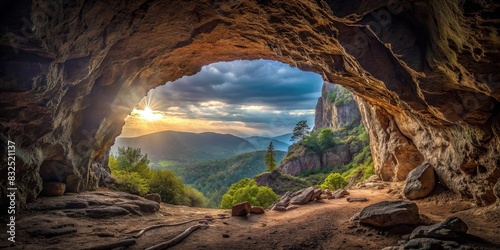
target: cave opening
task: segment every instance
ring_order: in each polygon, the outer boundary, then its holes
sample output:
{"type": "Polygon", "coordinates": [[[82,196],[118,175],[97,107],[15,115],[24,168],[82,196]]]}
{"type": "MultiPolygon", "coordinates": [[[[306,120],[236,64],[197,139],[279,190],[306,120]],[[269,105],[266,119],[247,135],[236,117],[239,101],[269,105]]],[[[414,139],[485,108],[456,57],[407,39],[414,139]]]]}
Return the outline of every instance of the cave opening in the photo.
{"type": "MultiPolygon", "coordinates": [[[[299,69],[278,61],[260,59],[256,60],[240,60],[216,62],[203,66],[198,73],[172,81],[151,90],[139,102],[126,118],[121,133],[110,150],[110,168],[112,175],[122,182],[131,181],[122,179],[132,177],[120,175],[117,159],[126,155],[126,147],[140,149],[148,158],[151,171],[171,171],[187,184],[199,190],[208,200],[207,207],[218,207],[223,194],[227,191],[230,185],[244,178],[252,178],[267,171],[263,159],[263,153],[272,141],[276,156],[277,171],[306,180],[299,185],[320,185],[329,174],[335,172],[343,173],[347,180],[362,171],[365,179],[374,173],[368,135],[364,127],[357,104],[352,94],[341,86],[324,81],[321,75],[299,69]],[[306,121],[309,127],[307,136],[303,138],[304,144],[292,138],[292,132],[299,121],[306,121]],[[297,168],[295,160],[285,156],[293,154],[303,157],[307,154],[317,155],[315,164],[297,168]],[[223,165],[227,162],[233,162],[231,166],[207,170],[210,165],[223,165]],[[252,169],[240,173],[242,168],[252,169]],[[220,178],[227,174],[232,178],[220,178]],[[237,168],[234,161],[239,161],[237,168]],[[207,177],[200,177],[201,172],[207,177]]],[[[175,200],[167,201],[167,203],[192,205],[175,200]]],[[[286,191],[281,188],[275,187],[280,195],[286,191]]]]}

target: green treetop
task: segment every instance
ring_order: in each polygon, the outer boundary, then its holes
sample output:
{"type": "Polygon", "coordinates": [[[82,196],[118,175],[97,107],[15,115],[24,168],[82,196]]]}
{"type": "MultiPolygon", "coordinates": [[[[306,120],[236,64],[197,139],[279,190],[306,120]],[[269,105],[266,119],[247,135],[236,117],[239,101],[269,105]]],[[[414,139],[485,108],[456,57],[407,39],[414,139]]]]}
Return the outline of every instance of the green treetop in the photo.
{"type": "Polygon", "coordinates": [[[307,122],[306,120],[302,120],[297,123],[293,131],[293,133],[291,139],[292,140],[300,139],[303,140],[305,136],[307,136],[310,132],[310,128],[307,124],[307,122]]]}

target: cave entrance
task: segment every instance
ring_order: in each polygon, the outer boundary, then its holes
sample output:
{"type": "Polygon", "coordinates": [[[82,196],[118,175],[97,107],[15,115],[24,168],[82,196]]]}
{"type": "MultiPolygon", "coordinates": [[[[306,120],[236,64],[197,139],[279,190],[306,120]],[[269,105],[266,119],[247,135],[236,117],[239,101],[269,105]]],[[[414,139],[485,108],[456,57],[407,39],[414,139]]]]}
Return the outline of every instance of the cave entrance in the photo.
{"type": "MultiPolygon", "coordinates": [[[[271,141],[275,150],[277,167],[280,172],[304,179],[295,188],[321,184],[331,172],[347,172],[346,179],[355,173],[347,173],[365,163],[374,165],[370,155],[368,136],[362,124],[360,113],[351,93],[338,85],[325,82],[319,74],[300,70],[280,62],[269,60],[237,60],[226,62],[219,62],[206,65],[195,75],[183,77],[151,90],[136,106],[127,118],[121,134],[116,140],[111,150],[110,167],[112,171],[118,170],[118,159],[126,154],[125,147],[137,148],[149,158],[149,168],[153,171],[171,171],[171,176],[178,175],[187,184],[199,190],[208,200],[208,207],[218,207],[222,197],[230,185],[244,178],[251,178],[266,171],[264,156],[271,141]],[[310,135],[294,143],[292,133],[299,121],[305,121],[311,130],[310,135]],[[297,167],[296,160],[313,154],[312,164],[297,167]],[[297,157],[287,157],[287,152],[297,157]]],[[[167,199],[167,203],[187,205],[200,204],[194,196],[184,201],[167,199]]],[[[273,187],[280,195],[289,190],[283,190],[279,187],[273,187]]],[[[132,178],[128,176],[116,175],[117,178],[132,178]]],[[[164,178],[164,183],[173,182],[164,178]]]]}

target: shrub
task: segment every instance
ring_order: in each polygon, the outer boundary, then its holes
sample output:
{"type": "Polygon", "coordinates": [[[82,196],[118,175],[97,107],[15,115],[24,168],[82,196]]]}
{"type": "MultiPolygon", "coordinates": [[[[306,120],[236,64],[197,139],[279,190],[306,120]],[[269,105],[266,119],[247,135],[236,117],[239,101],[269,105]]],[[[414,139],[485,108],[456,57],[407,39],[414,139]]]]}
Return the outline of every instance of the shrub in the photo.
{"type": "Polygon", "coordinates": [[[172,171],[166,170],[158,170],[153,172],[152,176],[149,182],[151,192],[158,193],[161,197],[163,202],[176,205],[183,203],[184,195],[184,185],[183,180],[177,177],[172,171]]]}
{"type": "Polygon", "coordinates": [[[325,128],[327,129],[321,129],[318,136],[317,142],[320,149],[323,150],[323,151],[328,149],[334,147],[335,143],[334,142],[334,135],[333,131],[329,128],[325,128]]]}
{"type": "Polygon", "coordinates": [[[134,172],[118,171],[113,172],[113,176],[116,180],[114,186],[117,190],[134,194],[139,195],[143,195],[147,194],[150,189],[147,180],[141,177],[138,173],[134,172]]]}
{"type": "Polygon", "coordinates": [[[325,189],[336,190],[342,188],[346,185],[347,185],[347,181],[338,173],[332,173],[326,178],[324,182],[321,186],[321,188],[325,189]]]}
{"type": "Polygon", "coordinates": [[[244,178],[238,182],[231,185],[227,193],[223,195],[220,205],[220,208],[231,208],[235,204],[246,201],[255,206],[267,207],[274,203],[279,197],[272,189],[266,186],[258,186],[254,179],[244,178]]]}

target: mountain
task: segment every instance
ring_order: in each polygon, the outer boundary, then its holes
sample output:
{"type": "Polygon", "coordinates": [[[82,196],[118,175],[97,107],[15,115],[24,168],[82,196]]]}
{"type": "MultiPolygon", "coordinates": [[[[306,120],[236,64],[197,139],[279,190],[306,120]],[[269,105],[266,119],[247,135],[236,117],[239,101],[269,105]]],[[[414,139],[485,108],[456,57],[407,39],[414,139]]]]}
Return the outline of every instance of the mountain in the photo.
{"type": "Polygon", "coordinates": [[[164,131],[132,138],[117,138],[111,150],[114,154],[118,151],[118,147],[127,146],[141,148],[142,153],[146,153],[151,161],[167,160],[176,161],[182,163],[190,163],[228,158],[239,154],[256,150],[253,144],[239,137],[227,134],[221,134],[208,132],[204,133],[195,133],[172,131],[164,131]]]}
{"type": "MultiPolygon", "coordinates": [[[[251,178],[267,170],[263,160],[266,153],[266,151],[255,151],[220,160],[198,163],[184,166],[175,170],[176,174],[184,178],[185,184],[189,184],[203,193],[210,201],[210,206],[214,207],[219,206],[219,204],[223,194],[226,193],[230,185],[246,177],[251,178]]],[[[278,164],[285,156],[286,152],[282,151],[275,151],[276,153],[275,159],[278,164]]]]}
{"type": "Polygon", "coordinates": [[[284,134],[279,136],[271,137],[271,139],[277,140],[289,145],[290,145],[294,142],[292,140],[291,142],[292,133],[287,133],[289,134],[284,134]]]}
{"type": "Polygon", "coordinates": [[[257,149],[262,150],[266,150],[269,145],[270,142],[272,142],[275,150],[278,150],[287,151],[290,144],[285,143],[279,140],[278,140],[271,138],[256,136],[251,136],[253,137],[248,137],[244,139],[246,140],[252,144],[257,149]]]}

